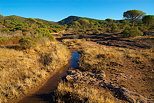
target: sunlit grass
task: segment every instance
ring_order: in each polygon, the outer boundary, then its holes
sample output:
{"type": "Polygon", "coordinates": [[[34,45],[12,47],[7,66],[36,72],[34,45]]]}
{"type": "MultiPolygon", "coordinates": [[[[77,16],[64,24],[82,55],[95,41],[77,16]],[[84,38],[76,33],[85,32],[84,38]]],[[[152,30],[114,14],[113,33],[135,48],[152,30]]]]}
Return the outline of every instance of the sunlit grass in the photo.
{"type": "Polygon", "coordinates": [[[64,82],[60,82],[58,86],[58,88],[56,92],[57,100],[58,101],[60,102],[58,103],[67,102],[61,98],[63,98],[63,96],[67,96],[68,94],[68,96],[67,100],[68,99],[73,102],[74,101],[85,100],[83,99],[87,98],[86,103],[126,103],[126,102],[119,100],[113,97],[111,93],[107,89],[99,88],[92,86],[90,86],[86,84],[80,84],[76,83],[72,84],[64,82]]]}
{"type": "Polygon", "coordinates": [[[12,100],[23,96],[27,94],[31,91],[37,87],[37,88],[43,84],[50,75],[55,71],[67,64],[69,59],[70,55],[69,51],[64,46],[59,43],[55,41],[45,41],[49,43],[37,43],[39,44],[35,47],[30,49],[24,50],[18,50],[6,48],[0,48],[0,76],[1,80],[0,85],[0,102],[4,103],[8,101],[8,100],[12,100]],[[45,58],[47,54],[48,56],[49,60],[45,58]],[[43,64],[47,62],[47,66],[43,64]],[[52,59],[52,61],[50,60],[49,59],[52,59]]]}

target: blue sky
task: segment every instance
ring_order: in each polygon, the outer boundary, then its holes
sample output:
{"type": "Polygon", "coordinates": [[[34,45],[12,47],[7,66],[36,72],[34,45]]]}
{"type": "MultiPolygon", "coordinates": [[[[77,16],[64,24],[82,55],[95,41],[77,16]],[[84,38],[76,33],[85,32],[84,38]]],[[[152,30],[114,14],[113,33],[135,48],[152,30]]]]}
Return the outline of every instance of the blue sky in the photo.
{"type": "Polygon", "coordinates": [[[128,10],[135,9],[143,11],[150,15],[154,15],[154,0],[0,0],[0,14],[5,15],[3,16],[14,15],[25,17],[39,18],[52,21],[58,21],[65,18],[69,16],[77,16],[93,18],[102,20],[107,18],[118,19],[122,19],[123,17],[123,12],[127,11],[128,10]]]}

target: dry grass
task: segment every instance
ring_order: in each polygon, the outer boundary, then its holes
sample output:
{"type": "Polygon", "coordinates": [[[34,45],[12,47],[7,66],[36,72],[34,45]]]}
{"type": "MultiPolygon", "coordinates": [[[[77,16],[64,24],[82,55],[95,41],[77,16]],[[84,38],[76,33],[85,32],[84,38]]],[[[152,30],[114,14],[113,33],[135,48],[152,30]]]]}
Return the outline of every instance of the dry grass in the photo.
{"type": "MultiPolygon", "coordinates": [[[[84,64],[88,64],[92,66],[102,64],[100,65],[109,66],[107,67],[111,66],[110,63],[112,64],[113,62],[121,65],[125,65],[125,61],[127,61],[137,63],[148,64],[152,65],[152,61],[150,61],[154,59],[154,49],[132,49],[126,48],[112,47],[108,46],[100,45],[96,43],[88,41],[77,39],[72,40],[70,39],[67,39],[63,40],[63,43],[67,45],[72,49],[76,49],[76,50],[80,51],[82,56],[81,57],[80,62],[79,64],[83,65],[84,64]]],[[[80,66],[82,67],[84,66],[80,66]]],[[[101,66],[100,68],[102,68],[101,66]]],[[[133,66],[133,63],[132,64],[133,66]]]]}
{"type": "Polygon", "coordinates": [[[153,98],[153,94],[154,94],[152,90],[154,89],[153,84],[154,86],[154,74],[153,70],[154,64],[154,49],[152,48],[148,49],[136,48],[137,49],[124,48],[109,46],[101,45],[94,42],[82,40],[75,40],[67,39],[62,41],[72,49],[75,49],[81,52],[81,57],[79,62],[79,66],[81,70],[100,71],[102,70],[106,72],[105,73],[109,81],[107,82],[111,82],[117,85],[126,87],[127,89],[131,91],[136,92],[144,96],[149,98],[153,98]]]}
{"type": "Polygon", "coordinates": [[[69,59],[70,55],[69,51],[62,45],[55,41],[51,42],[47,42],[47,40],[45,43],[39,44],[34,48],[20,51],[12,49],[4,48],[0,48],[0,80],[1,78],[0,87],[0,103],[4,103],[9,101],[10,100],[16,99],[23,96],[27,94],[34,89],[44,83],[45,80],[53,73],[60,68],[67,64],[69,59]]]}
{"type": "Polygon", "coordinates": [[[67,82],[68,83],[64,82],[60,82],[58,86],[58,88],[56,92],[56,102],[63,103],[67,103],[65,102],[72,103],[78,103],[82,101],[82,102],[87,103],[127,103],[125,102],[114,98],[110,92],[106,89],[94,87],[95,86],[90,86],[86,84],[76,84],[78,83],[71,84],[67,82]]]}

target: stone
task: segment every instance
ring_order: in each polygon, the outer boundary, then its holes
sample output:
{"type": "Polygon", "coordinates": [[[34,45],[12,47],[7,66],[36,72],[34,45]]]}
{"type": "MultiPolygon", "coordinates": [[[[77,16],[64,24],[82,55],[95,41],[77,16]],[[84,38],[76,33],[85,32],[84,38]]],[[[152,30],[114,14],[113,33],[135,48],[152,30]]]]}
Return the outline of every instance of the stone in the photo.
{"type": "MultiPolygon", "coordinates": [[[[115,79],[111,79],[110,82],[107,81],[109,81],[106,77],[105,72],[91,73],[93,72],[83,72],[79,70],[68,70],[68,75],[66,76],[66,80],[73,82],[82,84],[82,83],[86,83],[86,84],[98,86],[104,88],[108,88],[114,95],[116,97],[120,99],[122,99],[128,101],[130,103],[153,103],[151,102],[147,102],[148,100],[144,97],[134,92],[130,91],[123,87],[120,87],[117,83],[113,83],[117,80],[115,79]]],[[[131,77],[131,75],[127,75],[122,73],[121,74],[117,76],[117,78],[128,79],[132,78],[131,77]]]]}
{"type": "Polygon", "coordinates": [[[71,81],[75,79],[71,76],[69,75],[68,75],[66,76],[66,80],[71,81]]]}
{"type": "Polygon", "coordinates": [[[73,75],[77,72],[74,70],[69,70],[66,72],[70,75],[73,75]]]}
{"type": "Polygon", "coordinates": [[[120,93],[121,91],[123,95],[124,95],[128,102],[133,103],[148,103],[146,98],[141,95],[134,92],[130,91],[123,87],[120,87],[119,89],[120,93]]]}

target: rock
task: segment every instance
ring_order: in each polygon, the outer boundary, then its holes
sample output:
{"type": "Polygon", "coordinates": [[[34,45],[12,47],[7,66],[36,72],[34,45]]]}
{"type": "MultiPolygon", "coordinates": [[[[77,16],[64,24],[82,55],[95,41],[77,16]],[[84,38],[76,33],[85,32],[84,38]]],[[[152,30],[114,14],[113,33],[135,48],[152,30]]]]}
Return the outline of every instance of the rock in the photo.
{"type": "Polygon", "coordinates": [[[125,97],[126,98],[128,102],[133,103],[147,103],[147,99],[141,95],[134,92],[130,91],[123,87],[120,87],[119,90],[125,97]]]}
{"type": "Polygon", "coordinates": [[[69,70],[66,72],[70,75],[73,75],[77,72],[74,70],[69,70]]]}
{"type": "Polygon", "coordinates": [[[67,75],[66,78],[66,80],[71,81],[75,80],[74,79],[71,75],[67,75]]]}
{"type": "MultiPolygon", "coordinates": [[[[134,92],[130,91],[123,87],[120,87],[116,82],[115,83],[116,79],[109,80],[111,81],[109,83],[106,77],[105,72],[99,72],[95,73],[89,72],[83,72],[77,69],[75,70],[70,70],[68,71],[68,75],[66,77],[67,80],[72,82],[81,83],[79,84],[85,83],[91,85],[97,86],[105,88],[108,88],[115,96],[116,97],[120,99],[128,101],[130,103],[153,103],[151,102],[147,102],[147,99],[144,97],[134,92]]],[[[127,79],[131,79],[131,75],[127,75],[122,73],[116,77],[118,78],[127,79]]]]}
{"type": "Polygon", "coordinates": [[[108,84],[105,86],[113,93],[116,98],[128,101],[130,103],[148,103],[148,102],[147,98],[146,98],[139,94],[128,90],[126,88],[117,86],[113,86],[111,83],[110,85],[108,84]]]}

